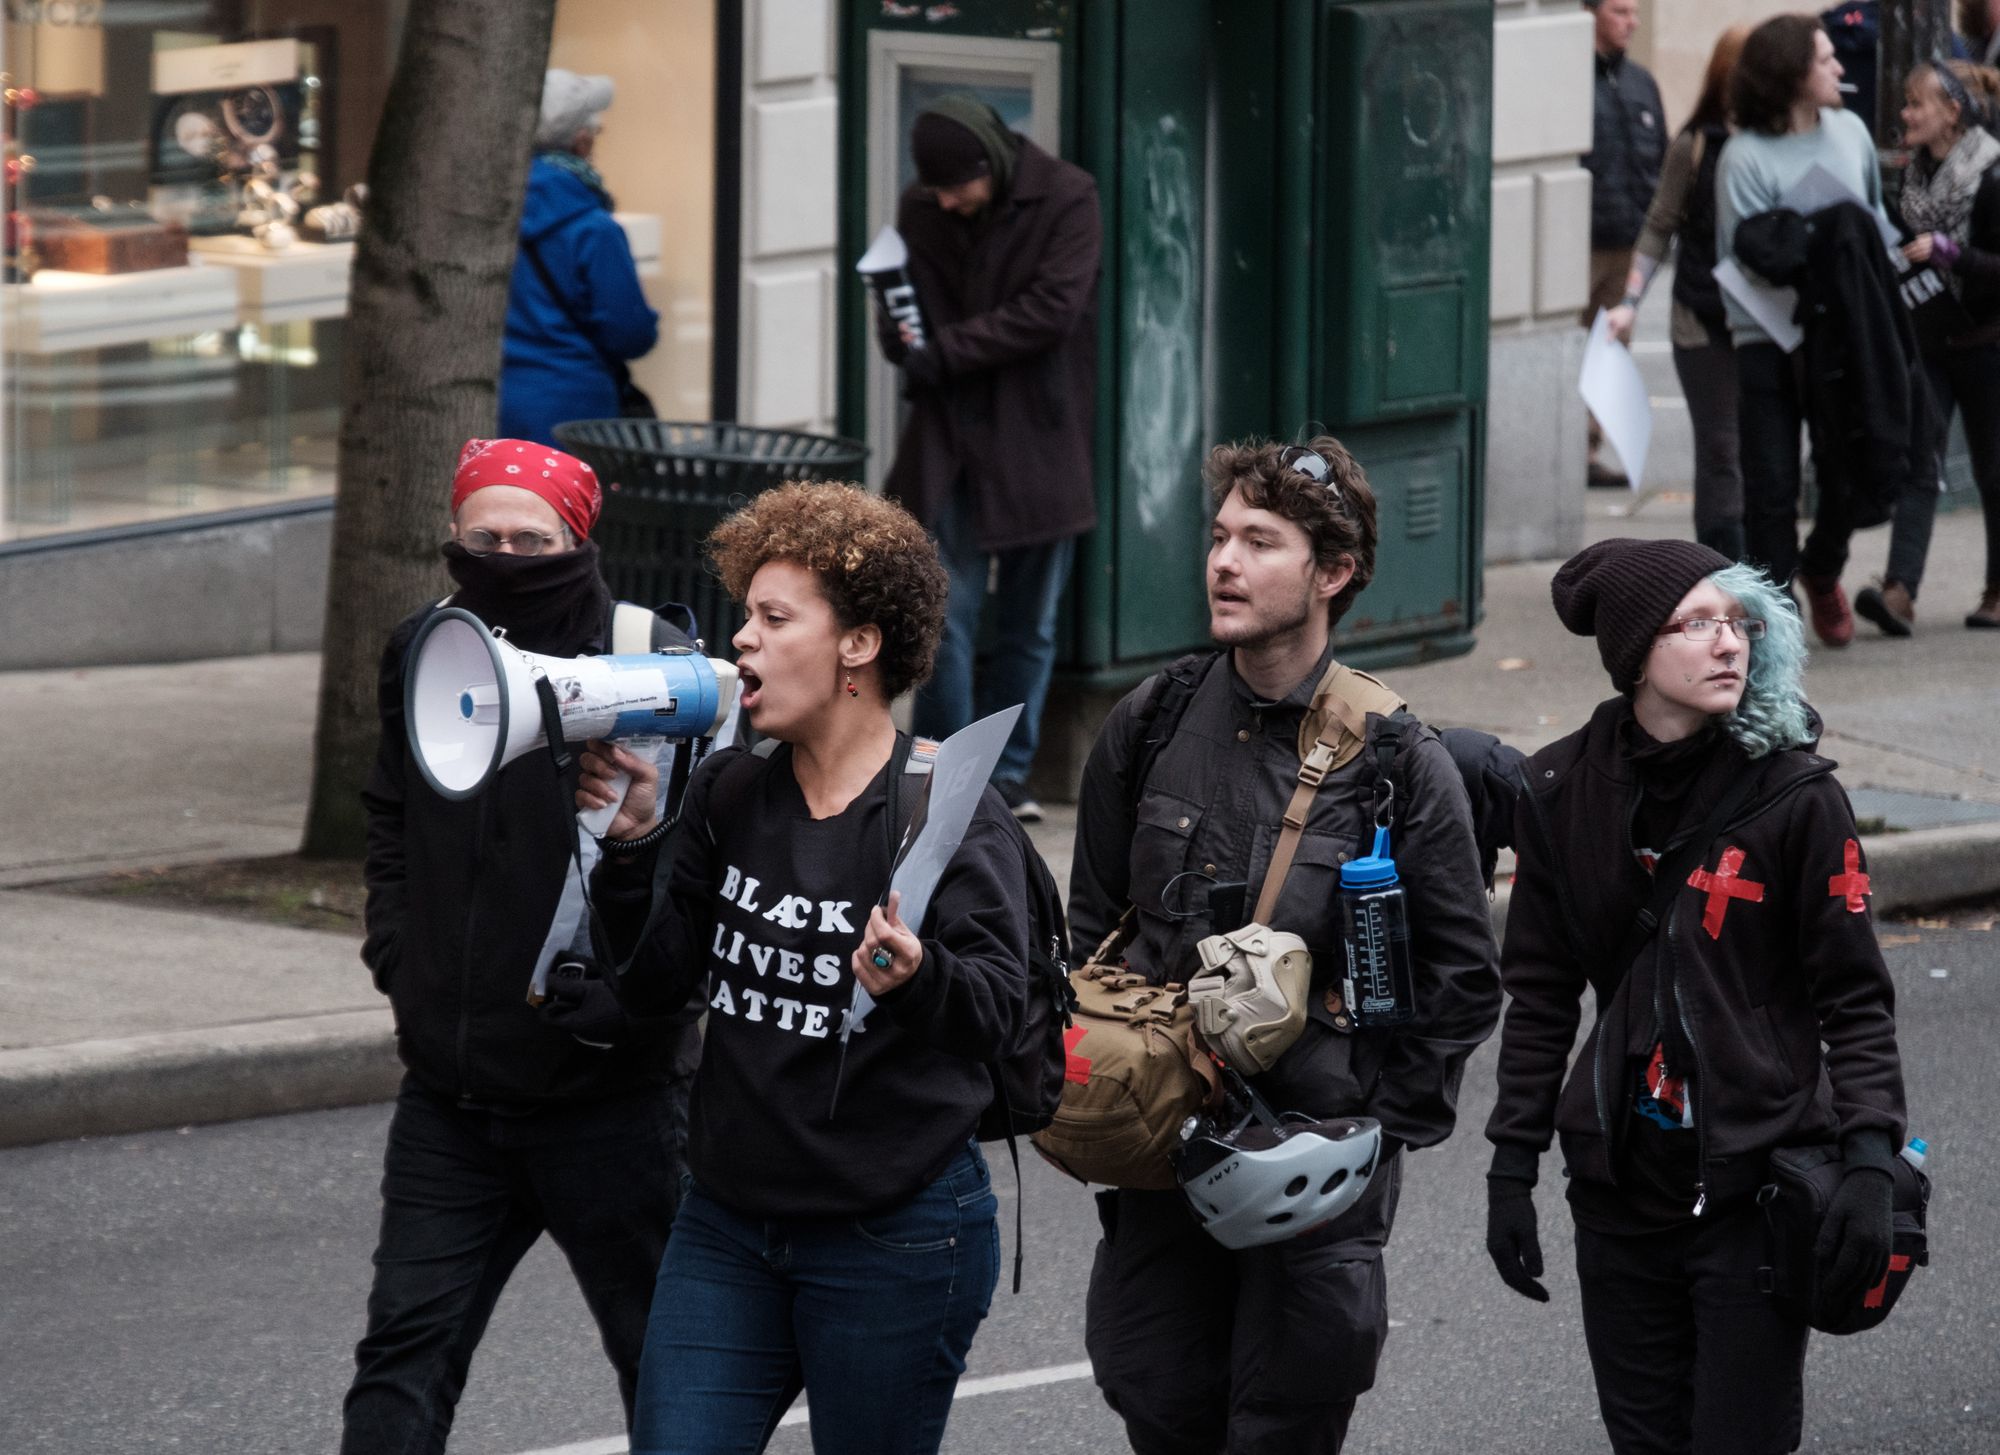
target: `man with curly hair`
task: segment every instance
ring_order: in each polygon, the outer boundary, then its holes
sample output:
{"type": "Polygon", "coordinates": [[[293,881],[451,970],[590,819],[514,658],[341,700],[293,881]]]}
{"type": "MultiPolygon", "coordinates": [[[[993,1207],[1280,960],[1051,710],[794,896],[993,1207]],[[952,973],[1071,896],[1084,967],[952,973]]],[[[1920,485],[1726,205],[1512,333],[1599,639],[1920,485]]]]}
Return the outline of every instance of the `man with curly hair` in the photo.
{"type": "Polygon", "coordinates": [[[976,718],[1020,702],[1025,709],[994,773],[995,783],[1016,815],[1031,822],[1042,815],[1026,789],[1056,650],[1056,618],[1073,562],[1076,539],[1097,523],[1092,471],[1097,289],[1102,235],[1094,179],[1008,129],[993,109],[967,94],[944,96],[916,118],[910,142],[919,180],[902,197],[896,222],[910,249],[909,269],[927,319],[923,339],[881,317],[883,348],[903,370],[909,410],[886,490],[910,508],[936,538],[952,587],[935,676],[917,695],[916,731],[941,740],[976,718]],[[996,580],[994,648],[975,684],[974,658],[990,575],[996,580]]]}
{"type": "Polygon", "coordinates": [[[1371,1387],[1388,1326],[1383,1254],[1398,1198],[1403,1148],[1435,1146],[1451,1133],[1463,1063],[1499,1015],[1496,955],[1472,823],[1460,774],[1435,732],[1402,718],[1394,762],[1393,847],[1409,906],[1416,1017],[1393,1029],[1358,1024],[1341,995],[1340,865],[1372,842],[1381,734],[1401,701],[1381,684],[1336,662],[1332,631],[1374,575],[1378,507],[1361,467],[1337,440],[1322,436],[1301,447],[1256,441],[1216,447],[1205,471],[1215,505],[1206,576],[1211,635],[1223,651],[1185,659],[1137,688],[1111,711],[1083,775],[1070,907],[1074,956],[1081,962],[1131,908],[1137,926],[1125,959],[1153,982],[1186,982],[1202,969],[1194,946],[1249,919],[1304,772],[1302,745],[1334,743],[1268,926],[1300,936],[1312,953],[1313,973],[1304,1030],[1253,1083],[1274,1111],[1324,1119],[1366,1115],[1382,1125],[1384,1153],[1362,1201],[1329,1224],[1265,1246],[1233,1251],[1208,1237],[1176,1192],[1119,1189],[1098,1194],[1103,1235],[1089,1287],[1086,1340],[1097,1380],[1139,1455],[1295,1455],[1339,1450],[1359,1394],[1371,1387]]]}

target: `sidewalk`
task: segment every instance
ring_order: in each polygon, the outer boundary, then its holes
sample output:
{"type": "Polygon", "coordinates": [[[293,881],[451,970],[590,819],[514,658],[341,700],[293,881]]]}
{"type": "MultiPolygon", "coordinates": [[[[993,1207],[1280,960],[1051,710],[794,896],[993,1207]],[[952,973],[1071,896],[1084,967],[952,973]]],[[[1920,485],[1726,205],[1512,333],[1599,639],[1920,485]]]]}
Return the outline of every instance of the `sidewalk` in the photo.
{"type": "MultiPolygon", "coordinates": [[[[35,886],[142,865],[289,853],[305,816],[318,659],[301,655],[57,673],[0,674],[0,738],[18,747],[0,780],[0,998],[0,1146],[386,1099],[398,1080],[388,1013],[357,959],[358,938],[61,895],[35,886]]],[[[1897,831],[1868,837],[1878,910],[2000,892],[2000,640],[1958,626],[1982,574],[1977,516],[1961,513],[1940,518],[1917,638],[1893,644],[1866,627],[1850,649],[1816,654],[1807,681],[1859,815],[1897,831]]],[[[1478,649],[1466,657],[1385,674],[1427,721],[1481,727],[1530,750],[1578,726],[1609,689],[1592,642],[1565,634],[1547,603],[1554,562],[1491,568],[1478,649]]],[[[1630,520],[1613,517],[1624,496],[1593,491],[1591,535],[1685,533],[1686,501],[1655,499],[1630,520]]],[[[1060,880],[1066,881],[1074,819],[1061,808],[1036,833],[1060,880]]],[[[1884,556],[1885,530],[1858,537],[1847,585],[1856,589],[1884,556]]]]}

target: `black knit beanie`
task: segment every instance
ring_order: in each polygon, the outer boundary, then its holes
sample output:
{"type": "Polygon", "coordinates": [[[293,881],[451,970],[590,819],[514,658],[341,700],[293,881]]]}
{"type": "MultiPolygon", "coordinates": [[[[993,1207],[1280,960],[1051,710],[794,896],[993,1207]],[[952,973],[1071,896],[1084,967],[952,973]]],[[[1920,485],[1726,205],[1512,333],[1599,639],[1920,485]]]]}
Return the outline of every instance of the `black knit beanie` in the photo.
{"type": "Polygon", "coordinates": [[[1616,538],[1594,543],[1565,562],[1554,577],[1551,592],[1557,616],[1571,633],[1597,637],[1601,659],[1618,691],[1631,693],[1656,636],[1682,598],[1702,580],[1732,563],[1727,557],[1704,545],[1685,540],[1616,538]]]}
{"type": "Polygon", "coordinates": [[[978,135],[961,123],[935,111],[919,113],[912,127],[911,148],[919,182],[926,187],[954,187],[991,173],[992,167],[986,147],[978,135]]]}

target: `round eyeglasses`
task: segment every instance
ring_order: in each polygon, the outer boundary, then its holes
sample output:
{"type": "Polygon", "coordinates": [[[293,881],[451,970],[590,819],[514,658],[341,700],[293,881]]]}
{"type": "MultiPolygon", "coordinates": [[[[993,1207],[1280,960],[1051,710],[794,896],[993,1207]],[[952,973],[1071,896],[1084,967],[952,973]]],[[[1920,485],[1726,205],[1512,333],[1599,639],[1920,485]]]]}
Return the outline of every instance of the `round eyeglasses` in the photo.
{"type": "Polygon", "coordinates": [[[502,549],[521,556],[535,556],[541,554],[566,538],[567,531],[552,534],[526,528],[503,536],[479,529],[464,531],[457,539],[468,553],[481,558],[502,549]]]}
{"type": "Polygon", "coordinates": [[[1725,626],[1741,641],[1754,641],[1762,639],[1766,632],[1766,621],[1755,618],[1721,618],[1696,617],[1669,624],[1656,635],[1662,637],[1679,633],[1694,641],[1714,640],[1725,626]]]}

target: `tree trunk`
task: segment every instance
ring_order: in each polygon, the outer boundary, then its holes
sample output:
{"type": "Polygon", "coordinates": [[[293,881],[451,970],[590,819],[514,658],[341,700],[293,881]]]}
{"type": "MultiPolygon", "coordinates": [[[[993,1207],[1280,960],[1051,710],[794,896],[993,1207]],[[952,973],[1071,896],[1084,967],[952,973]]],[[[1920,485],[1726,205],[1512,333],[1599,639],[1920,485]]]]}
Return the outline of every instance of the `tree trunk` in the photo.
{"type": "Polygon", "coordinates": [[[360,857],[366,822],[358,797],[377,748],[377,667],[389,633],[407,613],[450,588],[435,551],[449,528],[449,481],[464,440],[494,431],[502,333],[518,226],[553,21],[554,0],[421,0],[409,7],[399,58],[368,168],[369,193],[355,258],[344,360],[337,488],[310,806],[302,851],[307,858],[360,857]]]}

